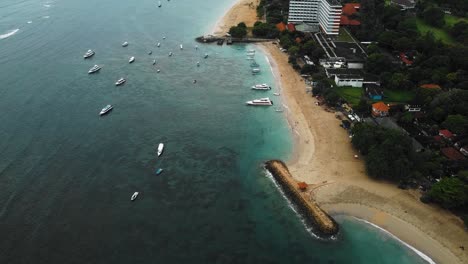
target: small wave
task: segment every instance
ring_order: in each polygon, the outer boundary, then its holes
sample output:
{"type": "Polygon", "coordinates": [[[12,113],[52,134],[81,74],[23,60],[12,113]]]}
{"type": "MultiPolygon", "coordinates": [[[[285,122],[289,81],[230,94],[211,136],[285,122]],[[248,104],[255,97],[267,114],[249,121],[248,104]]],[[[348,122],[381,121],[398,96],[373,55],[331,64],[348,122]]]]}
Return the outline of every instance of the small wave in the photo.
{"type": "Polygon", "coordinates": [[[360,221],[364,222],[378,229],[391,237],[404,245],[410,249],[426,261],[431,264],[437,264],[431,258],[415,248],[408,244],[403,241],[388,231],[370,222],[359,218],[354,218],[360,221]]]}
{"type": "Polygon", "coordinates": [[[50,18],[50,16],[44,16],[41,18],[46,19],[50,18]]]}
{"type": "Polygon", "coordinates": [[[44,4],[43,6],[47,8],[50,8],[52,6],[48,4],[44,4]]]}
{"type": "Polygon", "coordinates": [[[31,24],[33,22],[31,21],[27,21],[28,24],[31,24]]]}
{"type": "Polygon", "coordinates": [[[13,29],[15,30],[11,30],[4,34],[0,35],[0,39],[5,39],[15,34],[20,30],[18,29],[13,29]]]}

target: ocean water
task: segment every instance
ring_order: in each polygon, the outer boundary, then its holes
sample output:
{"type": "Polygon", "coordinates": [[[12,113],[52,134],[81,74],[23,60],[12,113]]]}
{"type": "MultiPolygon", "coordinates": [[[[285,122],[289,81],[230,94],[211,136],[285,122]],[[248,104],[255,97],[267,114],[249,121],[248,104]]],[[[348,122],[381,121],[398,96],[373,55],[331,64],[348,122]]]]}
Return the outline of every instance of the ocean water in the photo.
{"type": "Polygon", "coordinates": [[[203,45],[195,43],[194,37],[209,32],[216,20],[233,1],[205,0],[164,0],[160,9],[154,0],[129,1],[125,0],[0,0],[0,263],[425,263],[417,254],[379,230],[352,218],[340,217],[342,232],[336,241],[322,241],[311,234],[263,170],[262,161],[273,158],[289,159],[292,149],[292,139],[283,114],[273,111],[282,101],[270,92],[250,91],[249,85],[274,81],[266,57],[258,51],[255,58],[263,72],[253,77],[245,52],[255,46],[237,45],[231,46],[203,45]],[[276,102],[273,108],[254,108],[245,106],[244,101],[269,95],[276,102]],[[156,159],[154,150],[160,141],[166,144],[165,155],[156,159]],[[109,115],[100,118],[97,113],[108,103],[115,107],[109,115]],[[96,55],[87,61],[82,58],[87,49],[95,49],[96,55]],[[93,76],[86,73],[96,63],[103,69],[93,76]],[[122,76],[128,80],[125,85],[116,88],[113,83],[122,76]],[[129,202],[134,191],[141,192],[136,202],[129,202]],[[165,170],[159,177],[153,174],[159,166],[165,170]],[[127,64],[130,56],[136,56],[136,63],[127,64]],[[131,43],[125,49],[120,45],[125,41],[131,43]]]}

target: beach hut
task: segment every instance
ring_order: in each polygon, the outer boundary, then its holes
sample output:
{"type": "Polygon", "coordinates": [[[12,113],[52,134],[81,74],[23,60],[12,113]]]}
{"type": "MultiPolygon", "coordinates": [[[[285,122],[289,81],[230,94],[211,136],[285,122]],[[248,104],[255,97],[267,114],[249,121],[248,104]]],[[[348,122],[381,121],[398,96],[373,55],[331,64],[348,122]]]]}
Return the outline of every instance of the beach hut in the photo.
{"type": "Polygon", "coordinates": [[[298,187],[301,191],[305,191],[307,189],[308,185],[308,184],[304,182],[300,182],[296,185],[298,185],[298,187]]]}

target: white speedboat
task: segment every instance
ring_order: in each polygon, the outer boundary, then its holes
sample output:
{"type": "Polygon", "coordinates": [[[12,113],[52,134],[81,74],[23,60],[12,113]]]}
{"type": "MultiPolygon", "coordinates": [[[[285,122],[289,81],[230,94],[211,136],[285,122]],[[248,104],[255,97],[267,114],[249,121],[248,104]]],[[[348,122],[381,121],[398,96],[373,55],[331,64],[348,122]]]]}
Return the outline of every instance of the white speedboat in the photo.
{"type": "Polygon", "coordinates": [[[259,98],[261,99],[256,99],[249,101],[246,102],[247,105],[258,106],[269,106],[273,105],[273,101],[272,101],[268,98],[259,98]]]}
{"type": "Polygon", "coordinates": [[[276,95],[274,96],[280,96],[280,93],[277,92],[272,94],[276,95]]]}
{"type": "Polygon", "coordinates": [[[205,52],[204,58],[208,58],[209,55],[206,53],[205,52]]]}
{"type": "Polygon", "coordinates": [[[156,60],[153,60],[153,65],[157,64],[156,63],[156,60]]]}
{"type": "Polygon", "coordinates": [[[183,50],[183,46],[184,45],[180,44],[180,49],[183,50]]]}
{"type": "Polygon", "coordinates": [[[160,73],[160,69],[157,69],[157,73],[160,73]]]}
{"type": "Polygon", "coordinates": [[[198,67],[200,66],[200,62],[198,60],[196,64],[197,64],[197,68],[198,67]]]}
{"type": "Polygon", "coordinates": [[[158,7],[161,7],[162,5],[161,1],[158,2],[158,7]]]}
{"type": "Polygon", "coordinates": [[[122,47],[126,47],[130,44],[128,42],[124,42],[123,44],[122,42],[122,47]]]}
{"type": "Polygon", "coordinates": [[[161,44],[159,43],[157,43],[157,47],[160,47],[161,44]]]}
{"type": "Polygon", "coordinates": [[[152,51],[150,51],[149,50],[148,55],[152,55],[152,51]]]}
{"type": "Polygon", "coordinates": [[[169,52],[169,56],[172,56],[174,54],[171,52],[169,52]]]}
{"type": "Polygon", "coordinates": [[[162,155],[164,149],[164,145],[163,143],[159,143],[157,150],[157,153],[158,157],[162,155]]]}
{"type": "Polygon", "coordinates": [[[252,74],[256,74],[260,72],[260,69],[258,68],[253,68],[252,70],[252,74]]]}
{"type": "Polygon", "coordinates": [[[140,192],[134,192],[134,193],[131,197],[131,201],[133,201],[138,197],[139,193],[140,192]]]}
{"type": "Polygon", "coordinates": [[[126,81],[126,79],[122,78],[121,78],[114,84],[117,86],[119,86],[125,83],[126,81]]]}
{"type": "Polygon", "coordinates": [[[257,84],[251,87],[253,88],[251,89],[256,90],[269,90],[272,88],[269,85],[265,84],[257,84]]]}
{"type": "Polygon", "coordinates": [[[196,44],[195,49],[198,50],[198,45],[197,46],[196,44]]]}
{"type": "Polygon", "coordinates": [[[97,65],[94,65],[88,72],[88,74],[91,74],[97,72],[101,69],[101,67],[97,65]]]}
{"type": "Polygon", "coordinates": [[[167,37],[163,36],[163,40],[167,39],[165,38],[167,37]]]}
{"type": "Polygon", "coordinates": [[[84,56],[84,59],[86,59],[91,57],[96,54],[95,53],[93,50],[89,50],[84,54],[83,58],[84,56]]]}
{"type": "Polygon", "coordinates": [[[100,112],[100,116],[104,115],[111,111],[113,109],[112,105],[108,105],[104,107],[100,112]]]}
{"type": "Polygon", "coordinates": [[[131,57],[129,60],[129,63],[133,63],[135,61],[135,57],[131,57]]]}

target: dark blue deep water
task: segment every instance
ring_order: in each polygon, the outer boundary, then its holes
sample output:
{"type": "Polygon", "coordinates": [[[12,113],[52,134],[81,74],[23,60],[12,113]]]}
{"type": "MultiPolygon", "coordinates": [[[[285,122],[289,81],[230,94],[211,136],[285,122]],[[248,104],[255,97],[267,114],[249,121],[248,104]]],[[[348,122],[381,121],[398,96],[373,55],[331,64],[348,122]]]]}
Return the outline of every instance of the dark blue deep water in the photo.
{"type": "MultiPolygon", "coordinates": [[[[343,232],[337,241],[321,241],[311,235],[262,169],[262,161],[273,158],[289,159],[292,149],[292,141],[284,117],[272,108],[251,108],[244,105],[245,101],[266,95],[272,97],[272,92],[253,92],[248,87],[256,83],[274,82],[264,55],[257,51],[256,60],[263,72],[253,77],[245,53],[254,46],[230,46],[202,45],[195,51],[194,37],[209,31],[233,0],[164,0],[162,9],[152,0],[0,0],[0,263],[81,263],[401,263],[424,263],[414,253],[378,230],[350,218],[339,218],[343,232]],[[104,118],[97,113],[107,104],[114,104],[114,110],[104,118]],[[155,158],[155,148],[160,141],[166,144],[164,156],[155,158]],[[96,63],[103,67],[98,74],[88,75],[87,71],[96,63]],[[92,59],[84,60],[82,56],[90,48],[97,52],[92,59]],[[114,82],[121,77],[128,78],[125,86],[115,87],[114,82]],[[136,202],[129,202],[134,191],[141,192],[136,202]],[[152,172],[160,166],[165,172],[158,177],[152,172]],[[127,64],[130,56],[136,56],[136,63],[127,64]],[[125,40],[131,44],[125,48],[120,46],[125,40]],[[160,49],[154,45],[161,41],[160,49]],[[158,64],[152,67],[153,58],[158,64]]],[[[275,97],[275,104],[281,104],[281,98],[275,97]]]]}

